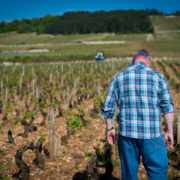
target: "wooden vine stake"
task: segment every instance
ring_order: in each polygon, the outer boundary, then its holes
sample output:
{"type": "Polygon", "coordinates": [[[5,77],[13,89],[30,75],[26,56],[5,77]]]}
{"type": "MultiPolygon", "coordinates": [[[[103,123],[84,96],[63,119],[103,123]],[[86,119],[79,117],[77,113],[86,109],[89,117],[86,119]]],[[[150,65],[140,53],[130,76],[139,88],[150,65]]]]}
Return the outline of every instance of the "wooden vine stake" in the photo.
{"type": "Polygon", "coordinates": [[[67,88],[67,110],[69,110],[69,98],[70,100],[69,95],[69,85],[67,88]]]}
{"type": "Polygon", "coordinates": [[[61,81],[62,87],[63,85],[63,76],[62,74],[61,81]]]}
{"type": "Polygon", "coordinates": [[[35,89],[35,80],[33,78],[33,93],[35,89]]]}
{"type": "Polygon", "coordinates": [[[57,154],[57,138],[55,138],[55,158],[57,154]]]}
{"type": "Polygon", "coordinates": [[[22,76],[24,76],[24,66],[23,64],[22,76]]]}
{"type": "Polygon", "coordinates": [[[20,78],[20,84],[19,82],[20,89],[21,91],[22,85],[22,75],[20,78]]]}
{"type": "Polygon", "coordinates": [[[56,70],[57,76],[59,76],[59,74],[58,70],[56,70]]]}
{"type": "Polygon", "coordinates": [[[177,144],[179,144],[180,142],[180,108],[178,108],[177,111],[177,144]]]}
{"type": "Polygon", "coordinates": [[[52,74],[50,74],[50,82],[52,82],[52,74]]]}
{"type": "Polygon", "coordinates": [[[3,87],[3,81],[1,79],[1,90],[3,87]]]}
{"type": "Polygon", "coordinates": [[[100,86],[98,86],[98,94],[100,97],[100,86]]]}
{"type": "Polygon", "coordinates": [[[65,104],[65,111],[67,111],[67,104],[65,104]]]}
{"type": "Polygon", "coordinates": [[[34,67],[31,68],[32,72],[32,76],[34,74],[33,71],[34,71],[33,68],[34,67]]]}
{"type": "Polygon", "coordinates": [[[52,161],[55,155],[55,149],[54,134],[54,110],[53,106],[50,106],[49,113],[49,148],[50,158],[52,161]]]}
{"type": "Polygon", "coordinates": [[[8,75],[6,75],[6,83],[8,83],[8,75]]]}
{"type": "Polygon", "coordinates": [[[36,97],[39,98],[39,91],[37,86],[36,89],[36,97]]]}
{"type": "Polygon", "coordinates": [[[63,64],[62,62],[61,67],[62,73],[63,71],[63,64]]]}
{"type": "Polygon", "coordinates": [[[76,80],[74,80],[74,92],[76,89],[76,80]]]}
{"type": "Polygon", "coordinates": [[[6,85],[5,95],[6,103],[8,99],[8,87],[6,85]]]}
{"type": "Polygon", "coordinates": [[[175,82],[176,78],[176,75],[174,74],[173,79],[175,82]]]}

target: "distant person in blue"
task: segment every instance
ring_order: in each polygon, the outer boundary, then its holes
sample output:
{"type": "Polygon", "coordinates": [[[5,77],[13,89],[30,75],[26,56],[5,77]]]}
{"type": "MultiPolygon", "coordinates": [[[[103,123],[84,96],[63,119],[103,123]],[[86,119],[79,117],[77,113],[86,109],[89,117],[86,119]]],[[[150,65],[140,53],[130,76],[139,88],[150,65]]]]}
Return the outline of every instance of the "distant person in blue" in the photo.
{"type": "Polygon", "coordinates": [[[146,50],[142,49],[134,53],[132,64],[127,68],[115,75],[110,85],[101,113],[105,118],[107,133],[107,140],[109,144],[113,145],[115,140],[115,131],[111,121],[115,112],[115,103],[117,103],[117,118],[119,126],[118,133],[118,149],[121,162],[122,176],[122,180],[138,180],[138,169],[140,161],[140,155],[142,155],[142,160],[148,176],[148,180],[167,180],[168,163],[167,154],[167,150],[173,146],[173,136],[174,110],[174,105],[172,99],[165,77],[160,73],[150,68],[151,56],[146,50]],[[167,129],[163,138],[161,127],[161,112],[164,113],[165,121],[166,119],[167,129]]]}

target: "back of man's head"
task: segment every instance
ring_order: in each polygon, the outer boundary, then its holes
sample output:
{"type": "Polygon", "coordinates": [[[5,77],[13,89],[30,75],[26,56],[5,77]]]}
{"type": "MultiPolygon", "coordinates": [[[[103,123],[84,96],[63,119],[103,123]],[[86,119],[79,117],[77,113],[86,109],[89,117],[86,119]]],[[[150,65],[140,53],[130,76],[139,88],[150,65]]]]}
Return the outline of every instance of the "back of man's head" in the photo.
{"type": "Polygon", "coordinates": [[[151,62],[151,56],[148,51],[147,51],[144,49],[139,49],[141,50],[136,51],[134,55],[133,56],[133,61],[134,63],[136,59],[141,56],[142,57],[147,60],[148,58],[151,62]]]}

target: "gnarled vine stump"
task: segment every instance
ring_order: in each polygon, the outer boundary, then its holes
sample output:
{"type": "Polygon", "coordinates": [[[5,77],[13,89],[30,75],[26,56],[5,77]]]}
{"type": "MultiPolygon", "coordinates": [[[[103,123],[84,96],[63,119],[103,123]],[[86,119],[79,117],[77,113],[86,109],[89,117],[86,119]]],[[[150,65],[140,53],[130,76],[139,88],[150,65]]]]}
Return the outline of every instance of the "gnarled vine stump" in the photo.
{"type": "Polygon", "coordinates": [[[8,135],[9,143],[11,144],[15,144],[14,139],[12,136],[12,133],[9,129],[8,131],[8,135]]]}
{"type": "Polygon", "coordinates": [[[98,174],[95,173],[94,168],[94,164],[97,163],[98,159],[98,157],[94,154],[93,154],[90,161],[88,162],[87,167],[87,174],[88,178],[93,179],[98,179],[98,174]]]}
{"type": "Polygon", "coordinates": [[[63,113],[63,109],[62,111],[61,106],[59,102],[58,107],[58,112],[59,112],[58,116],[61,117],[62,117],[63,113]]]}
{"type": "Polygon", "coordinates": [[[40,138],[37,143],[35,149],[36,158],[33,160],[33,164],[37,165],[37,167],[43,169],[45,165],[45,162],[43,158],[41,153],[42,149],[42,143],[41,138],[40,138]]]}
{"type": "Polygon", "coordinates": [[[4,113],[3,112],[3,104],[1,100],[0,102],[0,114],[4,113]]]}
{"type": "Polygon", "coordinates": [[[44,112],[42,108],[39,108],[39,110],[43,116],[43,120],[41,121],[40,125],[43,126],[46,124],[46,120],[48,115],[46,112],[44,112]]]}
{"type": "Polygon", "coordinates": [[[29,168],[26,164],[22,159],[22,157],[23,153],[29,149],[33,150],[35,148],[33,143],[28,144],[30,145],[25,146],[22,148],[18,148],[16,153],[15,156],[15,161],[18,166],[20,169],[18,173],[13,174],[13,178],[24,180],[29,180],[30,169],[29,168]]]}
{"type": "Polygon", "coordinates": [[[2,119],[3,121],[3,125],[6,125],[8,123],[7,114],[5,111],[4,116],[2,119]]]}
{"type": "Polygon", "coordinates": [[[20,111],[19,109],[15,109],[16,113],[16,119],[19,119],[20,111]]]}

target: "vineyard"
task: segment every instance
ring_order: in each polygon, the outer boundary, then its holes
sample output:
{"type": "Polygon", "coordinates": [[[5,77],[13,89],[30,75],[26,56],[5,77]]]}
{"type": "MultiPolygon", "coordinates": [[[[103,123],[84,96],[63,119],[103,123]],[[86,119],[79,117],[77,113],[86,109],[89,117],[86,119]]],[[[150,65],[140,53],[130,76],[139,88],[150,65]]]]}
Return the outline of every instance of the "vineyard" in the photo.
{"type": "Polygon", "coordinates": [[[79,43],[75,44],[55,45],[54,44],[50,45],[45,44],[41,46],[26,45],[22,46],[10,46],[8,47],[4,46],[0,47],[0,62],[19,62],[23,63],[34,62],[48,62],[50,61],[55,62],[73,60],[95,60],[95,56],[98,49],[104,49],[105,54],[105,58],[118,57],[125,57],[130,56],[131,58],[136,50],[145,48],[154,57],[160,57],[179,58],[180,56],[179,46],[179,42],[140,42],[134,43],[130,42],[132,43],[116,44],[83,44],[79,43]]]}
{"type": "MultiPolygon", "coordinates": [[[[115,74],[129,66],[131,61],[123,61],[85,62],[75,62],[59,63],[10,66],[0,65],[0,72],[1,77],[0,84],[0,179],[6,180],[11,179],[19,179],[26,180],[30,179],[42,180],[47,179],[66,180],[71,179],[75,180],[106,179],[120,179],[121,173],[120,163],[117,150],[117,141],[113,152],[111,147],[106,141],[106,136],[104,119],[100,114],[101,109],[110,83],[115,74]]],[[[169,179],[176,179],[180,178],[180,146],[177,142],[177,113],[180,106],[179,92],[180,86],[180,60],[152,61],[152,68],[164,74],[168,82],[173,100],[175,105],[174,148],[168,150],[169,166],[168,175],[169,179]]],[[[140,179],[148,179],[143,165],[141,161],[138,175],[140,179]]],[[[166,129],[166,124],[163,117],[162,122],[163,133],[166,129]]],[[[158,49],[149,46],[155,54],[158,49]]],[[[121,53],[130,53],[125,49],[121,49],[121,53]]],[[[134,52],[137,47],[132,47],[130,54],[134,52]]],[[[116,120],[115,115],[116,133],[118,133],[116,120]]],[[[116,53],[120,53],[118,48],[116,53]]],[[[73,54],[71,50],[70,54],[73,54]]]]}

